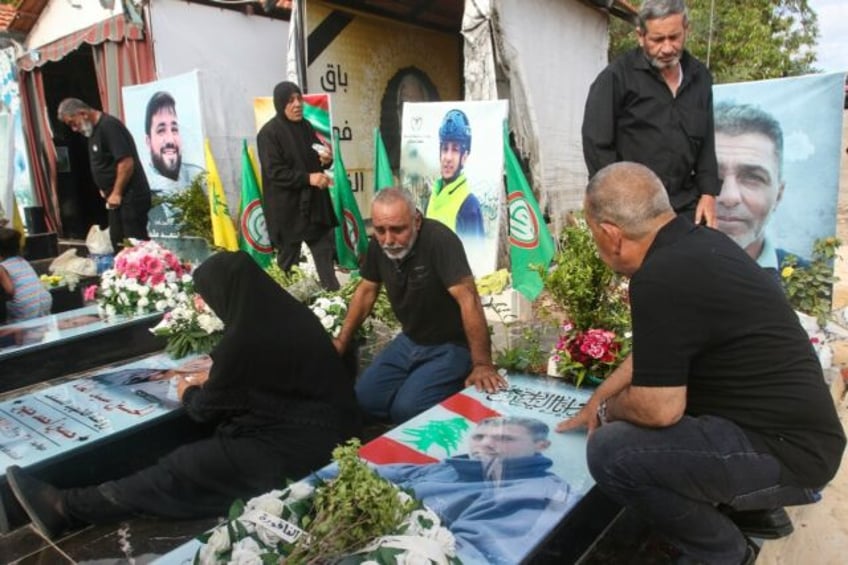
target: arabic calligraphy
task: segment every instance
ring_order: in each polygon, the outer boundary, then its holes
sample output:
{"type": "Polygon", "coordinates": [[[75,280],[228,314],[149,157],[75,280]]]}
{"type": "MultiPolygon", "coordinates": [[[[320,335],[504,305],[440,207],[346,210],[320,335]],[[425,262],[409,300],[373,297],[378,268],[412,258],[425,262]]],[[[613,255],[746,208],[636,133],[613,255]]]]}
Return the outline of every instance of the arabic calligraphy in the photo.
{"type": "Polygon", "coordinates": [[[324,74],[320,79],[321,88],[326,92],[336,92],[338,87],[347,92],[348,80],[348,76],[347,72],[342,72],[341,65],[337,64],[327,63],[327,69],[324,74]]]}
{"type": "Polygon", "coordinates": [[[512,406],[516,406],[559,417],[571,417],[577,414],[586,402],[574,396],[557,392],[543,391],[515,386],[512,386],[508,389],[487,395],[488,400],[507,403],[512,406]]]}

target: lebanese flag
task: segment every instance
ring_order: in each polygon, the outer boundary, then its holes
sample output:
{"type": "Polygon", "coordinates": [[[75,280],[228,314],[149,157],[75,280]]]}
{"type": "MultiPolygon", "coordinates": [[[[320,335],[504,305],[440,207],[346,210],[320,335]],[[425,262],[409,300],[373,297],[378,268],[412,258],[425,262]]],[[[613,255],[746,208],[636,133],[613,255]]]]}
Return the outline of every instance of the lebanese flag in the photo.
{"type": "Polygon", "coordinates": [[[466,452],[465,436],[479,421],[502,415],[473,398],[460,393],[450,397],[435,407],[384,434],[362,447],[359,452],[360,457],[374,464],[407,463],[412,464],[422,464],[436,462],[448,457],[466,452]]]}

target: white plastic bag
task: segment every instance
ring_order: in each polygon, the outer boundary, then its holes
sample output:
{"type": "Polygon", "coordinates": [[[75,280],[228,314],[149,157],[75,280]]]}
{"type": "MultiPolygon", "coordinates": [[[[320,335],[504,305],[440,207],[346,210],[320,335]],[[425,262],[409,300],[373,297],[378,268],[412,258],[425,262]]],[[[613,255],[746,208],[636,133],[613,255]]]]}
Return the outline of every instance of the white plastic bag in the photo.
{"type": "Polygon", "coordinates": [[[96,254],[101,255],[108,254],[112,254],[113,250],[108,228],[102,230],[97,224],[93,224],[89,230],[86,239],[86,245],[90,254],[96,254]]]}
{"type": "Polygon", "coordinates": [[[79,282],[80,278],[87,277],[91,277],[97,275],[96,264],[92,259],[77,256],[76,249],[68,249],[52,261],[48,269],[51,274],[61,275],[70,289],[74,290],[79,282]]]}

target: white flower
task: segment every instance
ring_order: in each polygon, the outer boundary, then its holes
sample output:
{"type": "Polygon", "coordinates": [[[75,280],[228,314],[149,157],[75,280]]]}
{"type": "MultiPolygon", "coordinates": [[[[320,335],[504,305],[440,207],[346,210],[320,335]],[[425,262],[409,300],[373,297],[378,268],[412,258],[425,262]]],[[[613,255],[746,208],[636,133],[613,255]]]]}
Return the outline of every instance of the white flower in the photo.
{"type": "Polygon", "coordinates": [[[289,499],[294,501],[306,498],[312,495],[314,491],[314,486],[303,481],[301,481],[291,485],[289,488],[289,499]]]}
{"type": "MultiPolygon", "coordinates": [[[[231,543],[228,532],[226,527],[220,527],[215,529],[201,551],[201,553],[207,551],[214,561],[204,561],[207,562],[215,562],[215,556],[218,554],[223,553],[230,549],[231,543]]],[[[201,559],[203,559],[202,554],[201,559]]]]}
{"type": "Polygon", "coordinates": [[[139,300],[138,300],[137,304],[140,309],[142,309],[146,307],[150,304],[150,301],[146,298],[144,296],[145,292],[139,300]]]}
{"type": "Polygon", "coordinates": [[[278,517],[282,515],[285,505],[283,501],[276,497],[269,497],[262,497],[255,503],[255,508],[263,511],[278,517]]]}
{"type": "Polygon", "coordinates": [[[335,320],[335,318],[331,316],[325,316],[321,318],[321,322],[325,329],[330,329],[334,326],[335,320]]]}
{"type": "Polygon", "coordinates": [[[436,541],[447,555],[452,557],[456,555],[456,541],[454,535],[445,527],[440,526],[430,531],[428,537],[436,541]]]}
{"type": "Polygon", "coordinates": [[[245,510],[252,510],[260,507],[265,499],[270,498],[280,499],[284,491],[280,490],[274,490],[270,492],[253,498],[249,500],[245,505],[245,510]]]}
{"type": "Polygon", "coordinates": [[[140,286],[137,291],[141,297],[145,297],[149,294],[150,290],[150,288],[146,286],[140,286]]]}
{"type": "Polygon", "coordinates": [[[313,312],[319,319],[323,319],[327,314],[326,310],[320,307],[314,307],[313,312]]]}
{"type": "Polygon", "coordinates": [[[254,539],[249,536],[233,544],[233,548],[229,563],[232,565],[262,565],[262,560],[260,556],[264,551],[254,539]]]}
{"type": "Polygon", "coordinates": [[[267,545],[274,546],[282,540],[280,536],[277,531],[266,527],[262,525],[256,525],[255,533],[260,540],[267,545]]]}

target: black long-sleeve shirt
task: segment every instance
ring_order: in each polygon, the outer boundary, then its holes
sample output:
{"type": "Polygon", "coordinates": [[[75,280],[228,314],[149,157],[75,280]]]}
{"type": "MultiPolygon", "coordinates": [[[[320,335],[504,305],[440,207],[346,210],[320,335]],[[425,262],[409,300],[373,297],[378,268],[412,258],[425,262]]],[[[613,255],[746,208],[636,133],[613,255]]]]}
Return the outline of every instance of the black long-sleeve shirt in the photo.
{"type": "Polygon", "coordinates": [[[675,210],[693,209],[702,194],[717,195],[720,189],[715,149],[712,97],[712,79],[706,67],[685,51],[681,58],[683,79],[675,97],[658,70],[652,67],[641,48],[637,47],[616,59],[601,72],[592,85],[586,103],[582,129],[584,157],[591,177],[604,166],[618,161],[633,161],[646,165],[658,175],[668,191],[671,203],[675,210]]]}

